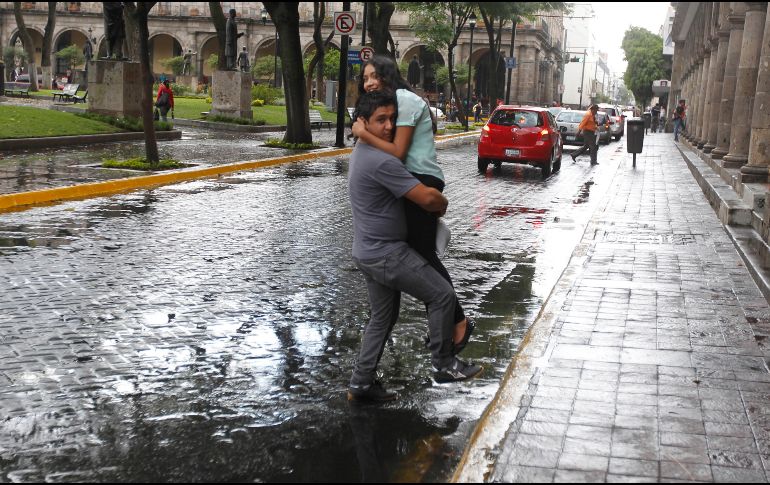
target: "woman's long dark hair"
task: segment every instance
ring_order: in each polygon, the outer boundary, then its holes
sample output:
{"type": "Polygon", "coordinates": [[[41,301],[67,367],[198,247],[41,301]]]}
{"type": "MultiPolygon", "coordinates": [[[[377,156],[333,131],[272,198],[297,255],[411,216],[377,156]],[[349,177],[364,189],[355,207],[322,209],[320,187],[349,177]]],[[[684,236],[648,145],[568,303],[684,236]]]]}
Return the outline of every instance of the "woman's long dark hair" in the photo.
{"type": "Polygon", "coordinates": [[[394,94],[397,89],[406,89],[412,92],[415,92],[402,77],[397,65],[393,59],[384,55],[375,55],[364,63],[362,66],[358,87],[359,95],[364,93],[364,81],[363,74],[364,70],[368,65],[372,65],[381,84],[383,90],[389,91],[394,94]]]}
{"type": "MultiPolygon", "coordinates": [[[[392,58],[384,55],[375,55],[363,64],[359,78],[358,88],[359,96],[365,93],[364,86],[364,78],[363,73],[365,68],[370,65],[373,66],[378,79],[380,79],[381,89],[394,95],[397,89],[405,89],[416,94],[412,87],[404,80],[399,71],[398,66],[392,58]]],[[[432,121],[433,131],[435,134],[437,130],[437,123],[433,112],[428,105],[428,111],[432,121]]],[[[396,102],[396,112],[398,112],[397,100],[396,102]]]]}

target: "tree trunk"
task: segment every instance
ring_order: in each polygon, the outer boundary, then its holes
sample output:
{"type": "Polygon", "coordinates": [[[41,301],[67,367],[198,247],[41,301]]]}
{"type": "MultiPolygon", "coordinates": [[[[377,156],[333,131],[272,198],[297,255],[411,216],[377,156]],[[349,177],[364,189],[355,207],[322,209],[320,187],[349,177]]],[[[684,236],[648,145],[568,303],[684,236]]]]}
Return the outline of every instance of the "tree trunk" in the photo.
{"type": "Polygon", "coordinates": [[[153,117],[153,105],[154,98],[152,90],[153,84],[153,77],[149,55],[149,42],[148,13],[156,2],[125,2],[124,17],[131,17],[131,22],[126,24],[126,28],[135,28],[139,30],[133,34],[139,40],[139,54],[140,70],[143,84],[142,88],[141,113],[145,137],[145,155],[148,162],[154,167],[159,161],[159,155],[153,117]]]}
{"type": "Polygon", "coordinates": [[[217,70],[226,70],[227,68],[225,52],[226,40],[226,18],[223,12],[222,6],[220,2],[208,2],[212,18],[212,21],[216,30],[219,44],[218,55],[218,61],[217,70]]]}
{"type": "Polygon", "coordinates": [[[19,31],[19,35],[22,41],[24,50],[26,51],[28,58],[28,68],[30,81],[29,92],[38,92],[37,79],[37,75],[35,59],[34,55],[35,51],[32,39],[26,27],[21,10],[21,2],[13,2],[14,6],[13,6],[15,18],[19,31]]]}
{"type": "Polygon", "coordinates": [[[56,7],[58,2],[48,2],[48,14],[47,21],[44,32],[41,60],[41,65],[43,73],[43,87],[46,89],[51,89],[52,85],[51,60],[52,41],[56,20],[56,7]]]}
{"type": "MultiPolygon", "coordinates": [[[[450,89],[450,108],[451,106],[451,98],[457,100],[459,109],[458,110],[458,115],[462,124],[465,124],[466,120],[466,114],[464,106],[460,100],[454,75],[454,60],[453,51],[457,44],[457,40],[458,36],[456,35],[453,41],[449,45],[448,65],[450,89]]],[[[449,116],[449,113],[444,113],[448,116],[449,116]]]]}
{"type": "MultiPolygon", "coordinates": [[[[319,61],[319,59],[323,59],[325,52],[321,29],[325,15],[325,2],[314,2],[314,26],[313,37],[315,48],[316,48],[315,53],[309,64],[308,70],[306,74],[306,95],[309,100],[312,96],[312,83],[315,72],[315,68],[319,61]]],[[[317,88],[320,89],[320,82],[317,88]]]]}
{"type": "Polygon", "coordinates": [[[299,28],[299,2],[263,2],[279,33],[279,51],[281,55],[281,68],[283,76],[287,118],[287,129],[284,141],[288,143],[312,143],[312,136],[309,119],[308,108],[308,101],[305,90],[305,79],[303,68],[299,28]]]}
{"type": "Polygon", "coordinates": [[[388,47],[388,41],[390,38],[389,26],[391,17],[395,11],[395,6],[394,2],[371,2],[367,8],[367,29],[375,54],[392,55],[388,47]]]}
{"type": "MultiPolygon", "coordinates": [[[[140,37],[141,33],[141,28],[136,17],[128,14],[125,8],[124,10],[123,16],[125,27],[125,36],[123,50],[124,56],[134,61],[140,61],[141,55],[141,41],[140,37]]],[[[98,46],[94,46],[95,50],[98,46]]]]}

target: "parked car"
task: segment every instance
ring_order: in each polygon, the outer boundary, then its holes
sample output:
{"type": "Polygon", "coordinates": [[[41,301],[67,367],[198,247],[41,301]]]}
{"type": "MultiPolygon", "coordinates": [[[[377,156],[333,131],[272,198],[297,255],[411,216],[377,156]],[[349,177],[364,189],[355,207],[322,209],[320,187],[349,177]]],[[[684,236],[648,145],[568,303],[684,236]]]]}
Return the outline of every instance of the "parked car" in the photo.
{"type": "Polygon", "coordinates": [[[624,134],[625,116],[619,107],[615,105],[600,103],[598,105],[599,111],[608,114],[613,122],[610,127],[612,135],[617,142],[624,134]]]}
{"type": "Polygon", "coordinates": [[[478,146],[478,170],[485,173],[490,162],[498,169],[504,162],[525,163],[541,167],[543,179],[560,169],[561,165],[563,143],[554,118],[546,108],[526,106],[499,105],[493,112],[483,128],[478,146]]]}
{"type": "Polygon", "coordinates": [[[566,108],[563,107],[548,107],[547,110],[555,117],[557,117],[560,112],[566,108]]]}
{"type": "MultiPolygon", "coordinates": [[[[557,124],[563,140],[564,144],[582,145],[584,142],[583,133],[577,134],[578,127],[586,112],[575,110],[563,110],[556,119],[557,124]]],[[[607,144],[611,140],[610,123],[609,116],[605,113],[597,112],[598,132],[598,142],[607,144]]]]}

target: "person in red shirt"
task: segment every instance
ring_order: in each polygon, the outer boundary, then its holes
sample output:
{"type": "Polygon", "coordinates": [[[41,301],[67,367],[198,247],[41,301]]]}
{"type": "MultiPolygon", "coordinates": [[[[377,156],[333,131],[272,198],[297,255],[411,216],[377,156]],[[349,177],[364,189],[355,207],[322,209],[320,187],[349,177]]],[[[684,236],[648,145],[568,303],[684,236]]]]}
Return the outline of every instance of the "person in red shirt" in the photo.
{"type": "Polygon", "coordinates": [[[162,121],[167,122],[167,114],[170,109],[172,112],[172,116],[173,118],[174,100],[173,93],[169,85],[169,80],[164,80],[160,85],[156,98],[156,102],[155,104],[159,111],[162,121]]]}
{"type": "Polygon", "coordinates": [[[573,161],[577,161],[576,157],[584,153],[588,149],[591,159],[591,165],[598,165],[597,158],[597,153],[598,149],[597,144],[597,138],[596,134],[598,129],[598,125],[596,119],[596,115],[598,111],[598,105],[593,104],[585,114],[581,122],[578,127],[578,135],[583,131],[584,144],[583,146],[571,154],[573,161]]]}

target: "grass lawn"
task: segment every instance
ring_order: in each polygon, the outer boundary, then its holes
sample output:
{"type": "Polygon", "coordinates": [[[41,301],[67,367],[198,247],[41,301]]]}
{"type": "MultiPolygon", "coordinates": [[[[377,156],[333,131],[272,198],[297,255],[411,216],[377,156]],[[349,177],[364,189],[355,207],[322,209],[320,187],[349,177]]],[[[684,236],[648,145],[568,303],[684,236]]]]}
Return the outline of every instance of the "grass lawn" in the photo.
{"type": "Polygon", "coordinates": [[[113,126],[100,122],[82,118],[70,113],[38,108],[18,106],[1,106],[0,111],[0,139],[13,138],[40,137],[112,133],[125,131],[113,126]]]}
{"type": "MultiPolygon", "coordinates": [[[[193,119],[196,120],[203,119],[200,112],[208,112],[211,108],[211,104],[207,103],[205,99],[183,98],[175,98],[175,116],[179,118],[193,119]]],[[[286,125],[286,110],[285,106],[266,105],[261,107],[252,107],[253,119],[264,119],[267,125],[286,125]]],[[[336,113],[327,112],[324,107],[318,107],[317,109],[321,114],[323,120],[336,122],[336,113]]]]}

